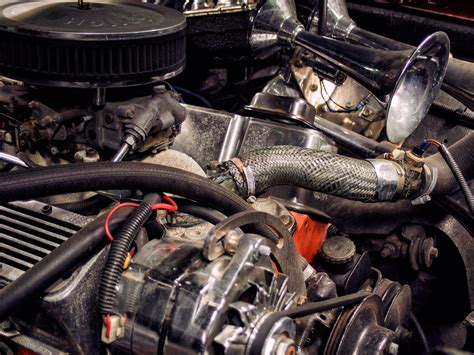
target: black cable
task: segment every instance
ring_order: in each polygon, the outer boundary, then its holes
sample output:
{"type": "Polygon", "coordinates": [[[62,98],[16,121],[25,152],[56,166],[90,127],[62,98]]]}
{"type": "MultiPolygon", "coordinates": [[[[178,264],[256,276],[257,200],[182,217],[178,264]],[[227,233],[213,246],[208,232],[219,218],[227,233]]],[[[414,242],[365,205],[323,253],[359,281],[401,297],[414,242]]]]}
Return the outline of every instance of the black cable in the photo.
{"type": "Polygon", "coordinates": [[[112,201],[110,198],[102,195],[95,195],[80,201],[57,204],[53,206],[72,212],[77,213],[88,216],[96,214],[103,208],[107,207],[112,201]]]}
{"type": "MultiPolygon", "coordinates": [[[[0,116],[1,116],[20,125],[24,123],[19,120],[11,116],[4,113],[0,112],[0,116]]],[[[18,127],[17,125],[16,127],[18,127]]]]}
{"type": "Polygon", "coordinates": [[[216,224],[221,222],[228,217],[224,214],[216,210],[206,206],[204,206],[193,201],[186,199],[177,197],[173,197],[174,201],[177,203],[178,207],[180,213],[188,214],[201,219],[208,222],[212,224],[216,224]]]}
{"type": "Polygon", "coordinates": [[[423,346],[425,352],[429,354],[430,348],[427,338],[421,325],[416,317],[413,312],[410,312],[410,320],[412,323],[416,331],[417,332],[423,346]]]}
{"type": "Polygon", "coordinates": [[[202,103],[205,107],[210,108],[212,108],[212,105],[209,100],[208,100],[201,95],[198,94],[192,91],[181,87],[175,86],[173,85],[172,87],[178,92],[192,97],[202,103]]]}
{"type": "Polygon", "coordinates": [[[465,206],[465,205],[459,202],[454,198],[448,195],[443,196],[434,197],[433,201],[444,210],[448,213],[455,217],[464,227],[464,228],[468,230],[470,234],[474,237],[474,219],[469,210],[465,206]]]}
{"type": "Polygon", "coordinates": [[[327,16],[327,0],[318,0],[318,11],[319,9],[318,16],[318,33],[320,36],[324,36],[326,32],[327,16]]]}
{"type": "Polygon", "coordinates": [[[357,106],[356,104],[356,107],[352,109],[348,109],[342,106],[333,100],[331,96],[327,91],[324,82],[325,81],[321,79],[320,81],[321,85],[320,84],[321,90],[321,96],[324,101],[330,112],[334,112],[347,113],[359,111],[361,103],[368,99],[368,98],[371,94],[370,93],[361,100],[359,102],[357,106]],[[343,110],[333,110],[329,105],[329,101],[336,105],[337,106],[343,110]],[[323,89],[328,99],[328,100],[325,99],[323,95],[323,89]]]}
{"type": "Polygon", "coordinates": [[[311,28],[311,27],[313,20],[316,15],[317,11],[318,12],[319,5],[320,4],[316,3],[311,11],[306,24],[305,28],[308,32],[311,28]]]}
{"type": "Polygon", "coordinates": [[[440,144],[438,147],[439,152],[446,162],[451,170],[458,183],[463,194],[471,214],[474,214],[474,198],[472,194],[471,190],[460,168],[452,155],[444,144],[440,144]]]}

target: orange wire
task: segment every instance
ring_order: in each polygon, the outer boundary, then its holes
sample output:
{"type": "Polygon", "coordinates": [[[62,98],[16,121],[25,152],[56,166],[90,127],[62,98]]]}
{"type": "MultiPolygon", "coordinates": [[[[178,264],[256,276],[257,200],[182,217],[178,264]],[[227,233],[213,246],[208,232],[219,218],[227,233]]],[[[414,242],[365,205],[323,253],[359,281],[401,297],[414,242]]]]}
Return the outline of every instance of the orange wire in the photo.
{"type": "Polygon", "coordinates": [[[426,141],[433,145],[437,147],[440,147],[441,145],[442,144],[438,141],[433,139],[426,139],[426,141]]]}

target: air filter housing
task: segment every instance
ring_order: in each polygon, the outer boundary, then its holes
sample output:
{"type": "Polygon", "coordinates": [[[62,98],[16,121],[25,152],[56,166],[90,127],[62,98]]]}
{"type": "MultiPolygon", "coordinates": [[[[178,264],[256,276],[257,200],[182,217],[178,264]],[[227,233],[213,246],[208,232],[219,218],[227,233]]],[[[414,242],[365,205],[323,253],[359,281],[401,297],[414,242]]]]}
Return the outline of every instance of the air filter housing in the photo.
{"type": "Polygon", "coordinates": [[[100,0],[89,3],[65,1],[29,1],[14,1],[0,6],[0,74],[26,82],[46,85],[80,87],[107,87],[143,84],[172,77],[183,70],[185,63],[185,17],[180,13],[172,9],[134,1],[114,1],[100,0]]]}

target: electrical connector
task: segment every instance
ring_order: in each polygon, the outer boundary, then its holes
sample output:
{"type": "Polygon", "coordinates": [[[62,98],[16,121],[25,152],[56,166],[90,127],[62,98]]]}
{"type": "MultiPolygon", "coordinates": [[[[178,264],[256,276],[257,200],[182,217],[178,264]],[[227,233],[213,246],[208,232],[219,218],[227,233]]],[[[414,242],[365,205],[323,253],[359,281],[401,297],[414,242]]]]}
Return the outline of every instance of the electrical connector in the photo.
{"type": "Polygon", "coordinates": [[[102,328],[101,337],[101,341],[106,344],[109,344],[115,341],[124,335],[124,333],[126,318],[122,316],[114,315],[108,315],[104,317],[104,322],[102,328]]]}

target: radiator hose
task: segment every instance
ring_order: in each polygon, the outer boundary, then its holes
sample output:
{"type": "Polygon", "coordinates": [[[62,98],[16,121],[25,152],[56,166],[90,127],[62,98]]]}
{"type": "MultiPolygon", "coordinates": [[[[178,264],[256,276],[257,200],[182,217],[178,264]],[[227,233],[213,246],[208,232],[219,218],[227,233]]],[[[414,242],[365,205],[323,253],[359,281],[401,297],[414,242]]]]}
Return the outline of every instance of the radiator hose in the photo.
{"type": "MultiPolygon", "coordinates": [[[[245,198],[254,195],[258,195],[270,187],[282,185],[296,186],[307,189],[359,201],[391,201],[401,197],[408,198],[415,197],[425,192],[428,187],[425,182],[424,170],[419,177],[413,178],[407,170],[406,164],[384,159],[372,159],[362,160],[310,149],[291,146],[276,146],[247,152],[225,163],[226,175],[230,177],[232,188],[245,198]]],[[[447,195],[459,186],[450,169],[439,153],[422,160],[429,171],[436,169],[437,173],[437,178],[429,192],[433,195],[447,195]]],[[[474,178],[474,160],[471,155],[474,150],[474,133],[471,133],[453,145],[449,147],[449,151],[459,165],[460,171],[468,181],[474,178]]]]}
{"type": "Polygon", "coordinates": [[[291,146],[276,146],[247,152],[241,156],[228,161],[225,165],[238,190],[239,194],[245,197],[257,195],[272,186],[285,185],[291,185],[355,200],[367,201],[374,200],[384,201],[391,200],[402,192],[404,183],[403,170],[400,165],[394,162],[380,159],[370,160],[355,159],[335,154],[310,149],[291,146]]]}

